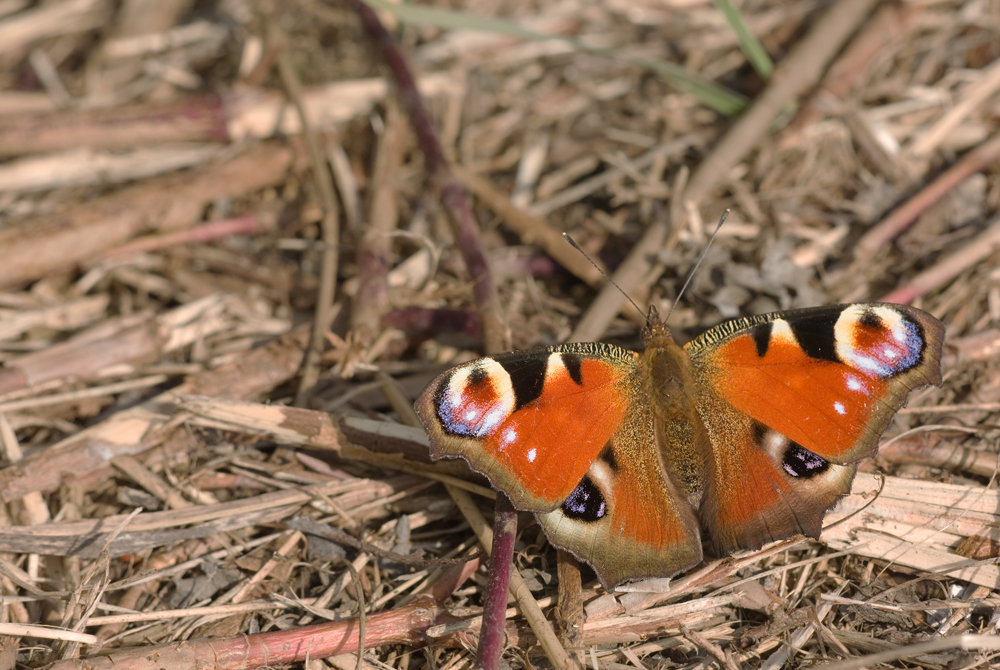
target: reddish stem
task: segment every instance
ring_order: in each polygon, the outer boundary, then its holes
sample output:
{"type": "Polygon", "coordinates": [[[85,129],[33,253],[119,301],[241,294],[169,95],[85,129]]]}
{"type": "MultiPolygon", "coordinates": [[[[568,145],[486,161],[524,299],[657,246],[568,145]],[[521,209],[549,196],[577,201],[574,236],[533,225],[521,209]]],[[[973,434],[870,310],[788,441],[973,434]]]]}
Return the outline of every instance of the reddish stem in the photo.
{"type": "Polygon", "coordinates": [[[436,128],[418,89],[403,52],[371,8],[360,0],[351,0],[351,4],[358,15],[367,33],[381,53],[395,80],[401,100],[416,134],[431,182],[439,190],[439,196],[455,230],[458,244],[473,284],[473,295],[483,320],[484,344],[487,354],[505,350],[501,314],[492,277],[482,245],[479,228],[472,213],[467,193],[454,176],[439,139],[436,128]]]}
{"type": "MultiPolygon", "coordinates": [[[[107,656],[65,660],[49,665],[46,670],[179,670],[189,668],[208,668],[212,670],[250,670],[357,652],[359,644],[359,622],[357,618],[253,635],[243,635],[222,639],[204,639],[133,648],[115,652],[107,656]]],[[[392,643],[419,646],[433,641],[425,634],[431,626],[459,621],[442,608],[440,603],[480,565],[478,559],[452,567],[431,589],[431,595],[426,595],[403,607],[369,616],[366,620],[365,648],[392,643]]]]}
{"type": "Polygon", "coordinates": [[[504,623],[510,584],[511,567],[517,526],[517,513],[508,496],[499,490],[495,505],[492,550],[490,554],[489,573],[485,594],[482,627],[477,652],[477,662],[476,666],[478,670],[497,670],[505,639],[504,623]]]}
{"type": "Polygon", "coordinates": [[[256,213],[231,219],[215,220],[186,230],[160,235],[137,238],[129,242],[108,250],[102,254],[103,259],[132,253],[150,252],[176,245],[188,243],[204,243],[231,236],[242,235],[253,236],[261,233],[274,221],[265,222],[256,213]]]}
{"type": "MultiPolygon", "coordinates": [[[[242,670],[301,662],[309,658],[316,659],[358,651],[358,619],[325,623],[306,627],[219,639],[203,639],[127,649],[107,656],[59,661],[49,666],[48,670],[176,670],[201,667],[217,670],[242,670]]],[[[429,627],[442,622],[437,618],[445,614],[430,597],[425,597],[405,607],[370,616],[366,620],[366,644],[396,644],[419,645],[428,642],[421,633],[429,627]]]]}
{"type": "Polygon", "coordinates": [[[960,160],[920,191],[889,214],[862,236],[854,247],[854,253],[857,263],[863,263],[870,259],[891,241],[907,230],[926,210],[965,180],[972,175],[986,169],[1000,157],[1000,135],[997,135],[966,154],[960,160]]]}

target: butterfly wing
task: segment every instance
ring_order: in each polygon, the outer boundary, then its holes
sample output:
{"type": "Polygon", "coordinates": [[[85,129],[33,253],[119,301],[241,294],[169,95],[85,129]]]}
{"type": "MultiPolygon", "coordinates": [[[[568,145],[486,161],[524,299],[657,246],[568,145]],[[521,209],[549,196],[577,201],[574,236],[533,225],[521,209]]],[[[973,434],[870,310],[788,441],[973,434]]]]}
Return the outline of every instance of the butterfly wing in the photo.
{"type": "Polygon", "coordinates": [[[477,360],[441,374],[421,395],[415,406],[430,438],[432,458],[461,457],[508,495],[518,509],[535,512],[552,542],[592,564],[608,587],[629,578],[670,575],[702,560],[698,526],[692,509],[677,496],[662,470],[654,440],[650,404],[637,393],[641,382],[636,353],[608,345],[587,343],[565,345],[542,350],[507,353],[477,360]]]}
{"type": "Polygon", "coordinates": [[[553,543],[570,551],[592,564],[603,584],[609,588],[624,581],[653,577],[667,577],[697,564],[703,559],[698,522],[692,508],[665,474],[655,442],[652,409],[648,402],[636,402],[631,404],[625,417],[598,458],[565,502],[552,512],[538,515],[538,520],[553,543]]]}
{"type": "Polygon", "coordinates": [[[609,440],[627,410],[629,400],[621,391],[634,369],[634,354],[625,350],[595,345],[577,345],[540,350],[513,352],[479,359],[445,372],[431,383],[414,405],[430,437],[432,458],[462,456],[497,488],[506,492],[519,510],[542,512],[554,510],[570,495],[609,440]]]}
{"type": "Polygon", "coordinates": [[[911,389],[927,384],[941,384],[940,359],[945,329],[937,319],[913,307],[886,304],[853,304],[762,315],[723,324],[686,345],[698,384],[695,405],[713,442],[700,515],[718,551],[726,553],[743,548],[752,548],[797,533],[818,536],[823,515],[839,496],[848,492],[859,460],[874,454],[880,436],[911,389]]]}

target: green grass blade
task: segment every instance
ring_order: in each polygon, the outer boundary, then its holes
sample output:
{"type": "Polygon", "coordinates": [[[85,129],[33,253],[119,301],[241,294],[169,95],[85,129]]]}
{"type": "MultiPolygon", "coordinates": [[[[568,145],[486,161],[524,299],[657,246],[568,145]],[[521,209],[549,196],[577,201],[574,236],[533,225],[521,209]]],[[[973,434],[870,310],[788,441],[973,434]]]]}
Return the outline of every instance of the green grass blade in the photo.
{"type": "Polygon", "coordinates": [[[425,25],[454,30],[473,30],[533,41],[545,41],[556,40],[566,43],[578,51],[645,68],[668,80],[675,88],[694,95],[705,105],[724,115],[736,115],[745,110],[748,105],[747,98],[687,71],[680,66],[670,62],[652,59],[622,57],[611,50],[588,47],[574,38],[550,35],[525,28],[511,21],[489,17],[481,17],[453,11],[410,4],[392,4],[383,0],[363,0],[371,7],[389,12],[405,23],[416,25],[425,25]]]}
{"type": "Polygon", "coordinates": [[[405,23],[435,27],[453,30],[474,30],[536,41],[552,39],[558,39],[539,32],[528,29],[508,20],[477,16],[455,11],[428,7],[406,3],[394,4],[381,0],[362,0],[375,9],[389,12],[405,23]]]}
{"type": "Polygon", "coordinates": [[[715,4],[725,17],[736,35],[741,49],[756,72],[765,80],[769,79],[774,69],[773,63],[763,46],[754,34],[749,31],[738,9],[728,0],[714,0],[715,4]]]}

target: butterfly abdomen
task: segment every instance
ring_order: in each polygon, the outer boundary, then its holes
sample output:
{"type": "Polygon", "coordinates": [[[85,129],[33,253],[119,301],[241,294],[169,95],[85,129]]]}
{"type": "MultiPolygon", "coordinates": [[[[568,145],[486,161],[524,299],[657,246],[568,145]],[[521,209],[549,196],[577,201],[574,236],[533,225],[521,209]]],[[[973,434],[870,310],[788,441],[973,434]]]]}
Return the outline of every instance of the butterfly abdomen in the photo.
{"type": "Polygon", "coordinates": [[[642,357],[644,393],[649,399],[657,445],[664,472],[684,496],[688,504],[696,507],[705,479],[711,447],[706,430],[696,410],[696,401],[699,391],[690,358],[671,338],[650,341],[642,357]]]}

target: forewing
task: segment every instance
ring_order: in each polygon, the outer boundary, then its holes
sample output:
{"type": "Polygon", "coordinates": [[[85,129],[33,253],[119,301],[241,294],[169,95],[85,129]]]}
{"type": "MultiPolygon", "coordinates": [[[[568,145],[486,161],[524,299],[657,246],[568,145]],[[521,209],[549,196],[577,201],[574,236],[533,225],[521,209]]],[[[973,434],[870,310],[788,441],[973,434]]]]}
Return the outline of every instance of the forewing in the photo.
{"type": "Polygon", "coordinates": [[[514,352],[479,359],[448,371],[433,381],[414,405],[430,437],[432,458],[460,456],[507,494],[518,509],[545,513],[559,507],[579,484],[625,416],[631,398],[624,390],[635,372],[636,354],[607,344],[572,344],[541,350],[514,352]]]}
{"type": "Polygon", "coordinates": [[[941,382],[940,361],[944,331],[941,322],[923,311],[907,306],[884,304],[857,304],[823,307],[748,318],[721,325],[686,346],[701,379],[732,406],[826,460],[841,464],[853,463],[874,453],[879,437],[912,388],[941,382]]]}

